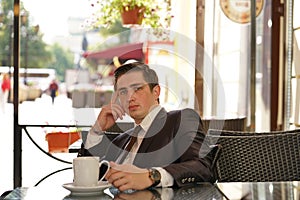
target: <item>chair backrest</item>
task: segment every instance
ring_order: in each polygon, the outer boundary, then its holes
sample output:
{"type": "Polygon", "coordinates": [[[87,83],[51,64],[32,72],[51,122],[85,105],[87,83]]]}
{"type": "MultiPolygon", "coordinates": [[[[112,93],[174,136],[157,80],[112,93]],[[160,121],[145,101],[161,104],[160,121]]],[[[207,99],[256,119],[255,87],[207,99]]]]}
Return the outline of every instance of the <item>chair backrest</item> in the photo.
{"type": "Polygon", "coordinates": [[[217,178],[219,182],[265,182],[288,181],[300,181],[300,130],[286,131],[279,131],[259,133],[255,132],[243,132],[219,130],[209,130],[207,137],[212,144],[217,144],[221,146],[221,153],[216,164],[217,178]]]}
{"type": "Polygon", "coordinates": [[[202,119],[203,126],[206,133],[209,129],[227,130],[238,131],[245,131],[246,125],[246,117],[236,117],[238,118],[220,119],[213,119],[215,118],[208,119],[206,118],[202,119]]]}

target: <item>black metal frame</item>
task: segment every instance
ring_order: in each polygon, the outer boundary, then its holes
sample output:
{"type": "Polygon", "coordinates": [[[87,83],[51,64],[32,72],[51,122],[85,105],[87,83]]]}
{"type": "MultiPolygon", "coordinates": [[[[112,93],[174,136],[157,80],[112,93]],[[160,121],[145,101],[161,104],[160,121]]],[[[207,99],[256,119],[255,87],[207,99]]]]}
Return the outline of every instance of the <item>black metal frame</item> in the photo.
{"type": "MultiPolygon", "coordinates": [[[[18,134],[21,136],[18,144],[22,144],[22,130],[24,130],[30,141],[41,151],[46,155],[58,161],[68,164],[72,164],[73,163],[59,158],[46,151],[41,147],[37,144],[31,136],[27,129],[27,127],[73,127],[79,127],[76,125],[18,125],[18,127],[20,130],[20,132],[18,134]]],[[[14,178],[15,183],[20,183],[20,185],[14,185],[14,188],[23,186],[22,185],[22,161],[20,156],[18,162],[19,163],[15,163],[14,168],[14,170],[18,169],[18,172],[19,176],[15,176],[18,174],[13,174],[15,175],[14,178]]],[[[36,186],[42,182],[42,181],[51,176],[57,173],[65,170],[72,169],[72,167],[68,167],[66,168],[60,169],[51,173],[47,175],[35,184],[35,186],[36,186]]],[[[19,153],[18,154],[22,152],[22,146],[16,146],[14,143],[14,149],[18,152],[14,152],[14,154],[17,153],[19,153]]],[[[88,125],[82,125],[84,126],[79,126],[82,127],[91,127],[88,125]]]]}
{"type": "Polygon", "coordinates": [[[72,167],[66,167],[68,168],[64,168],[53,172],[47,175],[38,181],[34,186],[37,186],[43,181],[47,178],[59,172],[67,170],[72,169],[72,167]]]}
{"type": "MultiPolygon", "coordinates": [[[[22,186],[21,181],[21,165],[22,155],[21,151],[22,141],[21,128],[18,123],[18,109],[19,99],[18,88],[19,88],[18,84],[14,84],[13,88],[14,100],[13,98],[14,110],[14,163],[14,188],[22,186]]],[[[19,28],[20,20],[20,0],[14,0],[14,46],[13,50],[14,78],[14,83],[19,83],[19,67],[20,61],[19,63],[20,45],[20,36],[19,32],[20,32],[19,28]]]]}
{"type": "Polygon", "coordinates": [[[58,161],[69,164],[73,164],[71,162],[63,160],[54,156],[50,153],[46,151],[37,144],[34,140],[29,133],[27,129],[27,127],[78,127],[74,125],[72,126],[56,125],[49,125],[45,126],[39,125],[24,125],[22,126],[21,126],[24,130],[26,134],[32,143],[41,151],[48,156],[58,161]]]}

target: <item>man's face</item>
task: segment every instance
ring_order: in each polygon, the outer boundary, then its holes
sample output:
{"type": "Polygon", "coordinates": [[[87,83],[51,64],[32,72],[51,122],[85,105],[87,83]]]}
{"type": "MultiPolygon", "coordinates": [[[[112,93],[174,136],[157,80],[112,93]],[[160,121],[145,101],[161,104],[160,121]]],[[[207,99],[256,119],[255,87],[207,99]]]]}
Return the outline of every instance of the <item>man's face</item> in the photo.
{"type": "Polygon", "coordinates": [[[136,123],[140,123],[153,107],[154,105],[158,105],[157,98],[158,100],[160,92],[160,88],[158,85],[154,87],[152,91],[151,91],[149,86],[144,79],[142,72],[138,72],[134,71],[135,72],[128,72],[120,77],[119,78],[116,85],[116,91],[122,107],[125,109],[126,113],[130,115],[135,121],[136,123]]]}

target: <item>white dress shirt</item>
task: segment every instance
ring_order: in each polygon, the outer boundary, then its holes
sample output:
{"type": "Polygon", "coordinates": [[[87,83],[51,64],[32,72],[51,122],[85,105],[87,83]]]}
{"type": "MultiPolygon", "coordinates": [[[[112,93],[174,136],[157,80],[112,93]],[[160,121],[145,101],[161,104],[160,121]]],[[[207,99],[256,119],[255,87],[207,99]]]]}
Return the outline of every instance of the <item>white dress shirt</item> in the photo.
{"type": "MultiPolygon", "coordinates": [[[[142,121],[139,125],[143,128],[141,130],[138,134],[137,142],[134,145],[131,150],[131,151],[126,158],[123,163],[132,164],[138,150],[141,144],[146,133],[147,132],[156,116],[162,108],[159,104],[158,106],[154,107],[142,121]]],[[[86,142],[85,144],[85,148],[87,149],[97,144],[102,141],[103,135],[98,133],[102,131],[97,127],[97,124],[95,124],[88,133],[86,142]]],[[[161,186],[164,187],[168,187],[173,185],[174,183],[174,178],[165,170],[161,167],[157,167],[153,166],[160,172],[161,176],[161,182],[157,187],[161,186]]]]}

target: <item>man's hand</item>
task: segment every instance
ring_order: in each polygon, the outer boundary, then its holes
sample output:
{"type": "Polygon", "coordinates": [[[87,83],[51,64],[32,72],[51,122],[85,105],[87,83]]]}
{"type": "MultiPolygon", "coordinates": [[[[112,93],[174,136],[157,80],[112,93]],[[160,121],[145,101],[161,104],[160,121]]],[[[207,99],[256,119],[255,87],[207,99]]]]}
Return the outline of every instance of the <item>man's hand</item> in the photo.
{"type": "Polygon", "coordinates": [[[105,178],[115,187],[119,189],[120,191],[124,191],[130,189],[138,190],[142,190],[149,187],[153,184],[151,179],[149,177],[149,173],[148,169],[145,169],[139,168],[133,165],[127,164],[122,164],[120,165],[113,162],[109,162],[111,167],[105,178]]]}
{"type": "Polygon", "coordinates": [[[99,128],[103,131],[107,130],[109,128],[115,124],[115,122],[118,118],[123,119],[124,114],[125,116],[125,111],[121,105],[119,104],[118,99],[117,93],[113,93],[111,103],[103,106],[100,113],[97,118],[97,121],[96,121],[99,128]]]}

